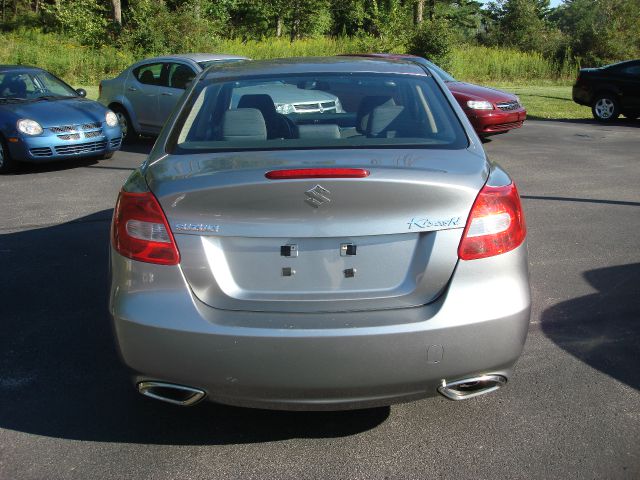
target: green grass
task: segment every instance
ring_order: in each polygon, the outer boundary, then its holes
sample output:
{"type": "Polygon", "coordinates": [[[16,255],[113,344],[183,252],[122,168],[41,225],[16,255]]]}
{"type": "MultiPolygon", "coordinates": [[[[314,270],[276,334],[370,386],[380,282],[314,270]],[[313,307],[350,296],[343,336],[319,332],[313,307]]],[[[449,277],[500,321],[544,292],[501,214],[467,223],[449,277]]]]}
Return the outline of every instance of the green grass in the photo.
{"type": "Polygon", "coordinates": [[[92,100],[96,100],[98,99],[99,91],[99,87],[97,86],[91,85],[89,86],[75,86],[75,88],[84,88],[87,92],[87,98],[91,99],[92,100]]]}
{"type": "Polygon", "coordinates": [[[525,52],[513,49],[467,45],[462,47],[455,48],[451,57],[450,68],[451,73],[457,78],[484,84],[495,82],[506,83],[513,83],[517,82],[541,84],[548,83],[565,83],[574,80],[578,69],[577,65],[570,61],[561,64],[543,57],[539,52],[525,52]]]}
{"type": "Polygon", "coordinates": [[[33,29],[21,29],[11,32],[0,32],[0,64],[17,64],[37,66],[52,72],[71,84],[97,84],[101,79],[110,77],[121,71],[136,60],[132,53],[112,47],[104,47],[97,49],[82,46],[72,40],[56,34],[45,34],[33,29]]]}
{"type": "Polygon", "coordinates": [[[522,102],[527,110],[528,118],[533,119],[586,119],[593,118],[589,107],[576,104],[572,99],[571,86],[561,85],[528,85],[506,84],[492,84],[491,86],[514,93],[519,96],[522,102]]]}
{"type": "MultiPolygon", "coordinates": [[[[53,72],[72,84],[96,85],[101,79],[113,77],[141,57],[126,49],[107,46],[100,48],[85,47],[61,35],[23,28],[15,31],[0,33],[0,63],[34,65],[53,72]]],[[[566,83],[575,78],[576,66],[570,62],[558,64],[534,52],[523,52],[511,49],[468,45],[460,45],[453,49],[449,70],[454,76],[464,80],[481,83],[518,83],[525,84],[566,83]]],[[[361,47],[356,39],[345,37],[338,38],[323,37],[298,40],[293,43],[284,38],[267,38],[260,41],[249,40],[244,42],[238,39],[210,39],[198,50],[241,55],[256,59],[298,56],[324,56],[345,53],[357,53],[361,47]]]]}

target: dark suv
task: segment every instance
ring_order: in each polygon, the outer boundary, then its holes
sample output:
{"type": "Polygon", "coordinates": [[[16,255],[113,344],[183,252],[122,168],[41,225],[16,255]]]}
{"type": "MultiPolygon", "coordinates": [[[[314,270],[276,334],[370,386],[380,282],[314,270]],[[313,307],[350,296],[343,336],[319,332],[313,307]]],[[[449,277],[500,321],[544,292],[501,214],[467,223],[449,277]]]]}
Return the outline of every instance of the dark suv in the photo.
{"type": "Polygon", "coordinates": [[[574,102],[583,105],[591,106],[593,115],[596,120],[604,122],[609,122],[614,120],[621,114],[630,119],[634,119],[640,116],[640,60],[631,60],[597,68],[585,68],[580,70],[572,93],[574,102]]]}

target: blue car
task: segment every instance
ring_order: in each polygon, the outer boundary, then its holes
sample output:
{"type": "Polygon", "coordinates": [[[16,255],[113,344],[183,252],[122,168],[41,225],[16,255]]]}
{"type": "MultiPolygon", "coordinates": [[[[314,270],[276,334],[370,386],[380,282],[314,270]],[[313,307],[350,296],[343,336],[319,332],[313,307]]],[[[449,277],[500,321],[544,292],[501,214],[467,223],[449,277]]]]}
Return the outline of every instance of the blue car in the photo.
{"type": "Polygon", "coordinates": [[[17,162],[46,162],[81,157],[90,157],[109,158],[120,148],[122,135],[117,116],[111,111],[97,102],[85,99],[86,93],[83,89],[75,90],[64,82],[50,73],[39,68],[20,66],[6,66],[0,66],[0,173],[5,173],[11,170],[17,162]]]}

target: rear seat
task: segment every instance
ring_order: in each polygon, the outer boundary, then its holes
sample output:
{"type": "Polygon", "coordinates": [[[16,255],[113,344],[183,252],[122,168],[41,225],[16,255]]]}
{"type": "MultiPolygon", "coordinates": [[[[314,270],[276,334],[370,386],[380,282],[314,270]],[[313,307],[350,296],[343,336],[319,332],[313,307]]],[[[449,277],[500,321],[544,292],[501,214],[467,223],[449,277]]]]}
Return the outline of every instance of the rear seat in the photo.
{"type": "Polygon", "coordinates": [[[298,138],[303,139],[321,138],[328,139],[341,139],[341,133],[338,124],[320,124],[318,125],[298,125],[298,138]]]}
{"type": "Polygon", "coordinates": [[[265,122],[262,114],[259,109],[247,108],[241,109],[232,109],[225,112],[222,120],[221,139],[227,141],[259,141],[267,139],[267,131],[265,122]]]}

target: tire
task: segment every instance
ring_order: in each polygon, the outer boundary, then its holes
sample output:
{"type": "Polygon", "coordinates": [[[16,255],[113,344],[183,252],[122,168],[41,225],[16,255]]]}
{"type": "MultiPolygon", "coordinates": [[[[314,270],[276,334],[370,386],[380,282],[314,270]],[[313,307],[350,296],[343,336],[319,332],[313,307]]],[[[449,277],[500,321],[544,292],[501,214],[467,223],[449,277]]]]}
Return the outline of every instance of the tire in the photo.
{"type": "Polygon", "coordinates": [[[9,151],[3,138],[0,137],[0,174],[9,173],[15,168],[15,164],[14,160],[10,156],[9,151]]]}
{"type": "Polygon", "coordinates": [[[118,118],[122,132],[122,143],[130,143],[135,141],[139,137],[133,126],[129,115],[125,108],[118,105],[111,108],[118,118]]]}
{"type": "Polygon", "coordinates": [[[599,121],[605,123],[611,122],[617,119],[620,114],[620,111],[617,99],[611,94],[599,94],[594,100],[592,106],[592,113],[594,118],[599,121]]]}
{"type": "Polygon", "coordinates": [[[111,159],[114,155],[115,152],[108,152],[103,155],[102,155],[101,159],[108,160],[106,159],[111,159]]]}

